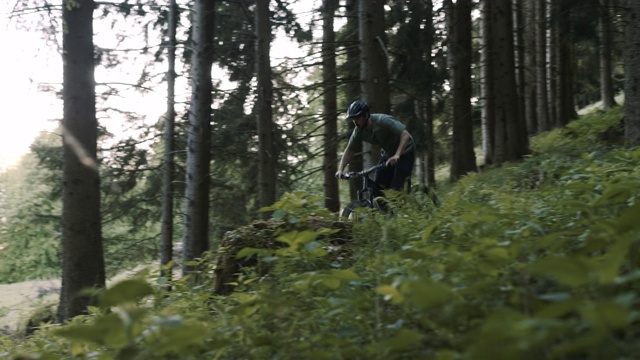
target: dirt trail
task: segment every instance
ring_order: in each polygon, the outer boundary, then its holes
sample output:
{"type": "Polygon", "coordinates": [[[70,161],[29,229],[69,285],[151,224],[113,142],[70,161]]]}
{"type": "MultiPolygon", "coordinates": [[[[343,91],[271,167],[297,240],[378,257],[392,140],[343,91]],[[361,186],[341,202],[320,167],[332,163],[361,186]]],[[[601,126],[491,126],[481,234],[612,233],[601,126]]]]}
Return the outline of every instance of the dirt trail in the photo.
{"type": "Polygon", "coordinates": [[[50,280],[39,280],[23,282],[11,284],[0,284],[0,332],[11,333],[17,330],[20,323],[26,319],[40,305],[54,303],[57,299],[60,287],[60,279],[52,279],[50,280]]]}
{"type": "MultiPolygon", "coordinates": [[[[55,303],[59,300],[60,279],[53,279],[49,280],[38,280],[9,284],[0,284],[0,333],[14,333],[26,319],[34,313],[36,309],[45,305],[55,303]]],[[[139,266],[115,276],[107,281],[107,286],[113,283],[130,277],[142,270],[154,266],[144,265],[139,266]]]]}

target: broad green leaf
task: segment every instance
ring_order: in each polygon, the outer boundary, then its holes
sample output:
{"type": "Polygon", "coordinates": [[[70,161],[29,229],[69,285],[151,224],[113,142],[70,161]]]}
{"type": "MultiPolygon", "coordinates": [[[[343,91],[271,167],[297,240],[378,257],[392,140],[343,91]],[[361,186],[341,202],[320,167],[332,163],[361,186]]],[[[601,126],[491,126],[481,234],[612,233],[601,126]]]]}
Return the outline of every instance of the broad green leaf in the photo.
{"type": "Polygon", "coordinates": [[[322,247],[318,247],[314,249],[311,253],[312,256],[317,258],[322,257],[328,255],[328,252],[322,247]]]}
{"type": "MultiPolygon", "coordinates": [[[[282,209],[278,209],[274,211],[272,215],[272,219],[276,221],[282,221],[287,214],[287,211],[286,211],[282,209]]],[[[263,211],[261,208],[260,211],[263,211]]],[[[268,211],[269,210],[264,210],[264,211],[268,211]]]]}
{"type": "Polygon", "coordinates": [[[414,306],[421,309],[425,309],[440,306],[451,300],[453,293],[451,289],[445,284],[425,279],[407,282],[402,284],[401,291],[407,301],[414,306]]]}
{"type": "Polygon", "coordinates": [[[251,302],[257,298],[257,295],[248,293],[235,292],[230,296],[232,297],[243,303],[251,302]]]}
{"type": "Polygon", "coordinates": [[[83,344],[79,343],[72,343],[70,347],[70,352],[73,357],[78,357],[86,354],[85,346],[83,344]]]}
{"type": "Polygon", "coordinates": [[[543,236],[536,241],[533,245],[538,249],[551,249],[555,247],[560,247],[564,244],[564,240],[562,238],[564,234],[559,232],[553,232],[543,236]]]}
{"type": "Polygon", "coordinates": [[[558,205],[566,207],[570,209],[571,210],[575,209],[579,211],[584,211],[584,210],[589,208],[591,206],[586,202],[578,200],[568,199],[566,200],[560,201],[558,205]]]}
{"type": "Polygon", "coordinates": [[[447,349],[440,349],[439,351],[438,349],[434,357],[435,360],[453,360],[457,359],[457,354],[455,351],[447,349]]]}
{"type": "Polygon", "coordinates": [[[263,250],[264,249],[251,248],[247,247],[242,249],[236,254],[236,258],[243,258],[252,256],[256,254],[260,254],[261,250],[263,250]]]}
{"type": "Polygon", "coordinates": [[[409,249],[404,249],[398,253],[399,256],[404,259],[418,260],[422,259],[426,259],[428,256],[428,254],[422,251],[411,248],[407,248],[409,249]]]}
{"type": "Polygon", "coordinates": [[[404,301],[404,297],[397,288],[389,285],[381,285],[376,288],[376,292],[381,295],[383,295],[385,300],[391,301],[391,303],[395,304],[399,304],[404,301]]]}
{"type": "Polygon", "coordinates": [[[609,250],[607,254],[593,262],[594,263],[598,272],[599,278],[601,284],[611,284],[615,282],[616,278],[620,272],[620,269],[626,260],[627,258],[629,247],[631,242],[629,238],[618,239],[609,250]]]}
{"type": "Polygon", "coordinates": [[[578,311],[579,301],[572,298],[564,301],[554,302],[544,306],[535,313],[535,317],[540,318],[558,318],[570,313],[578,311]]]}
{"type": "Polygon", "coordinates": [[[174,351],[178,354],[181,349],[190,348],[195,345],[203,343],[202,342],[207,333],[207,328],[201,323],[192,320],[188,320],[177,324],[164,322],[160,322],[161,325],[160,330],[152,344],[155,354],[163,354],[174,351]]]}
{"type": "Polygon", "coordinates": [[[322,276],[319,280],[321,284],[330,289],[334,290],[339,288],[341,283],[340,279],[339,279],[332,277],[326,276],[322,276]]]}
{"type": "Polygon", "coordinates": [[[436,222],[432,223],[423,230],[421,231],[420,236],[421,240],[425,241],[429,241],[428,240],[433,232],[434,232],[438,225],[436,222]]]}
{"type": "Polygon", "coordinates": [[[485,255],[489,260],[503,262],[510,260],[511,260],[511,257],[509,253],[508,249],[507,249],[503,247],[495,247],[490,249],[489,249],[484,252],[485,255]]]}
{"type": "Polygon", "coordinates": [[[622,329],[626,327],[631,323],[632,319],[630,310],[623,305],[615,302],[601,302],[595,304],[583,307],[581,310],[582,315],[589,320],[593,327],[599,328],[603,328],[608,330],[613,329],[622,329]]]}
{"type": "Polygon", "coordinates": [[[330,275],[335,278],[342,280],[354,281],[358,281],[361,280],[361,277],[353,271],[348,269],[342,270],[338,269],[334,269],[330,271],[330,275]]]}
{"type": "Polygon", "coordinates": [[[97,317],[92,323],[79,325],[70,325],[54,330],[54,334],[73,341],[82,342],[88,342],[99,345],[108,345],[119,349],[127,346],[127,336],[123,325],[122,320],[118,314],[112,313],[108,315],[97,317]]]}
{"type": "Polygon", "coordinates": [[[293,249],[298,249],[300,245],[305,244],[316,239],[318,235],[316,232],[309,230],[303,231],[291,231],[286,233],[279,236],[276,240],[282,242],[289,244],[293,249]]]}
{"type": "Polygon", "coordinates": [[[304,245],[305,250],[312,252],[317,249],[322,247],[322,245],[320,242],[316,241],[310,241],[304,245]]]}
{"type": "Polygon", "coordinates": [[[633,282],[639,280],[640,280],[640,270],[637,269],[627,274],[619,276],[615,279],[615,283],[618,284],[625,284],[629,282],[633,282]]]}
{"type": "Polygon", "coordinates": [[[598,206],[604,203],[618,203],[626,201],[630,197],[640,188],[639,184],[635,181],[625,181],[612,184],[610,184],[605,190],[602,195],[593,202],[593,206],[598,206]]]}
{"type": "Polygon", "coordinates": [[[477,212],[475,213],[466,213],[459,216],[459,220],[460,219],[466,222],[496,222],[501,219],[494,215],[479,213],[481,212],[477,212]]]}
{"type": "Polygon", "coordinates": [[[577,287],[585,285],[589,282],[590,269],[585,260],[577,257],[549,257],[538,260],[530,265],[528,267],[531,272],[535,274],[545,275],[553,278],[562,283],[573,287],[577,287]]]}
{"type": "Polygon", "coordinates": [[[567,300],[571,298],[571,294],[567,292],[557,292],[555,293],[549,293],[537,295],[537,298],[543,300],[554,302],[558,302],[567,300]]]}
{"type": "Polygon", "coordinates": [[[452,231],[455,236],[459,236],[463,234],[465,230],[464,226],[459,222],[455,222],[450,225],[452,231]]]}
{"type": "Polygon", "coordinates": [[[137,301],[145,297],[154,293],[153,289],[146,281],[139,279],[129,279],[118,283],[101,293],[100,298],[100,304],[104,307],[110,307],[119,305],[128,302],[137,301]]]}
{"type": "Polygon", "coordinates": [[[374,353],[378,353],[386,351],[400,351],[412,349],[421,346],[424,335],[417,331],[412,329],[400,328],[395,335],[388,339],[371,345],[371,349],[374,353]]]}
{"type": "Polygon", "coordinates": [[[640,223],[638,220],[638,214],[640,214],[640,200],[633,205],[627,208],[621,213],[619,217],[615,219],[614,223],[615,223],[616,232],[619,234],[624,234],[625,232],[632,231],[640,229],[640,223]]]}

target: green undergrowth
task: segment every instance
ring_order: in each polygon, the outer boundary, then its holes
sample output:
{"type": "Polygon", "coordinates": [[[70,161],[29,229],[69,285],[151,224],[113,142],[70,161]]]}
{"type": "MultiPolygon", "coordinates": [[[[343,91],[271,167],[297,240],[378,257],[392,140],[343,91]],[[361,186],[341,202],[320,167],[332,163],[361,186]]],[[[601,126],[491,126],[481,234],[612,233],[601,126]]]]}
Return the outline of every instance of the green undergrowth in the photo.
{"type": "Polygon", "coordinates": [[[203,283],[194,287],[187,278],[172,282],[173,291],[165,292],[158,277],[148,273],[115,285],[101,294],[101,306],[63,326],[43,324],[41,330],[25,339],[5,337],[0,340],[0,358],[27,354],[35,358],[152,359],[628,359],[640,357],[640,149],[613,144],[599,135],[620,121],[620,111],[594,113],[573,122],[567,128],[540,135],[532,141],[533,154],[522,161],[465,177],[440,196],[443,206],[435,210],[422,200],[393,196],[394,216],[390,218],[374,212],[360,213],[347,242],[333,243],[322,237],[332,229],[306,227],[307,220],[335,216],[322,211],[319,199],[303,193],[289,194],[271,209],[280,220],[295,224],[295,230],[273,234],[282,247],[266,250],[246,248],[240,255],[255,256],[272,265],[267,274],[246,268],[230,296],[212,296],[213,261],[206,257],[201,263],[203,283]]]}

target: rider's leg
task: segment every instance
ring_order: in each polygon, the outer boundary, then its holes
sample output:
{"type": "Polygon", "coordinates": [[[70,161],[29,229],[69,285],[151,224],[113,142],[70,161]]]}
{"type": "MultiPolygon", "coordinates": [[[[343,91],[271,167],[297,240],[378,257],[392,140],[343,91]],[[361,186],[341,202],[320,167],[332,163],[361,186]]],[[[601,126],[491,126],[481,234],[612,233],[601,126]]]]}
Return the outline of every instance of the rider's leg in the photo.
{"type": "Polygon", "coordinates": [[[391,188],[398,191],[402,191],[408,179],[410,179],[415,159],[414,151],[411,152],[404,154],[399,158],[398,162],[394,168],[393,175],[390,184],[391,188]]]}
{"type": "MultiPolygon", "coordinates": [[[[375,197],[384,195],[380,191],[380,189],[386,189],[390,188],[392,179],[394,175],[394,167],[384,167],[379,169],[375,172],[374,181],[377,185],[377,193],[373,196],[375,197]]],[[[388,156],[385,154],[380,157],[379,164],[384,163],[388,160],[388,156]]]]}

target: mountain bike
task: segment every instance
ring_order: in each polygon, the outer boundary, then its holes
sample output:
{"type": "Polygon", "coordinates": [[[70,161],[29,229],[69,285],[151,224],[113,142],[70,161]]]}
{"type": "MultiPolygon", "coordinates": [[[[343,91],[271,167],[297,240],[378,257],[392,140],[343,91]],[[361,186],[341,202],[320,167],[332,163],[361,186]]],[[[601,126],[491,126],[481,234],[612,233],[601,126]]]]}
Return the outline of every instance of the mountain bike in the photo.
{"type": "MultiPolygon", "coordinates": [[[[361,171],[349,172],[343,174],[342,179],[351,180],[363,178],[364,180],[362,188],[357,190],[356,199],[348,204],[341,212],[340,217],[344,219],[350,219],[358,208],[368,208],[375,209],[387,214],[391,214],[391,209],[388,205],[383,193],[384,188],[368,175],[387,166],[385,163],[381,163],[361,171]]],[[[440,207],[440,201],[436,193],[428,185],[424,185],[413,188],[411,187],[410,178],[407,181],[406,192],[414,195],[419,192],[424,193],[436,207],[440,207]]]]}

